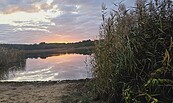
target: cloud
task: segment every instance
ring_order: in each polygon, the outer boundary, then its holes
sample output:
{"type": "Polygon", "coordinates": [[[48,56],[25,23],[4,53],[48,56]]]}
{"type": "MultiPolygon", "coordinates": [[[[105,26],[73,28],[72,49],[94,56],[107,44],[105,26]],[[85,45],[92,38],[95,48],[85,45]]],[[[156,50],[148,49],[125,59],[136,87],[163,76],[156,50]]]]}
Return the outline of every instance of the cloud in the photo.
{"type": "MultiPolygon", "coordinates": [[[[111,4],[116,1],[114,0],[0,0],[0,42],[9,43],[34,43],[43,41],[48,42],[54,42],[58,41],[56,42],[71,41],[77,41],[85,39],[94,39],[99,33],[99,26],[101,23],[101,7],[102,3],[105,3],[109,8],[109,10],[115,7],[111,4]]],[[[130,1],[126,0],[125,3],[131,5],[134,0],[130,1]]],[[[119,1],[121,0],[117,0],[117,2],[119,1]]]]}
{"type": "Polygon", "coordinates": [[[54,0],[0,0],[1,4],[0,5],[0,9],[1,13],[9,14],[22,11],[31,13],[34,12],[39,12],[41,10],[45,10],[53,8],[53,5],[51,5],[53,1],[54,0]]]}
{"type": "Polygon", "coordinates": [[[1,6],[3,3],[4,8],[1,7],[1,9],[3,13],[0,13],[0,24],[7,24],[11,26],[15,26],[13,27],[15,28],[11,29],[12,34],[14,32],[18,32],[27,30],[34,31],[41,31],[50,32],[47,28],[52,26],[56,24],[52,22],[51,21],[52,18],[56,18],[59,14],[60,16],[60,12],[58,9],[56,5],[52,5],[50,4],[54,1],[50,0],[13,0],[9,0],[2,2],[1,6]],[[16,2],[16,1],[20,1],[21,2],[16,2]],[[6,3],[6,7],[5,5],[4,3],[6,3]],[[11,2],[12,1],[14,2],[11,2]],[[8,4],[10,5],[7,5],[8,4]]]}
{"type": "Polygon", "coordinates": [[[58,33],[62,33],[64,29],[66,30],[65,33],[67,36],[70,32],[74,32],[74,35],[79,34],[80,34],[81,37],[85,37],[90,38],[90,37],[94,38],[94,36],[98,35],[99,24],[101,23],[101,5],[103,2],[103,0],[97,1],[99,0],[87,0],[89,1],[83,0],[72,0],[74,1],[68,0],[56,0],[58,1],[54,1],[53,4],[57,4],[57,5],[62,13],[63,14],[58,17],[53,19],[52,21],[55,22],[57,28],[59,28],[59,30],[54,31],[53,27],[51,31],[57,32],[58,33]]]}

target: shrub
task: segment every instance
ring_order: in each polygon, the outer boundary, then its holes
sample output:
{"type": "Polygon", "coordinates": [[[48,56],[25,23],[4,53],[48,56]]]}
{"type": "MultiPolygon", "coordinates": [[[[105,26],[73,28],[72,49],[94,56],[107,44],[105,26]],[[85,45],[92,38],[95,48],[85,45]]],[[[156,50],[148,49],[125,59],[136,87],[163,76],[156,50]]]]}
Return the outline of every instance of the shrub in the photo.
{"type": "Polygon", "coordinates": [[[12,49],[8,49],[0,47],[0,67],[6,66],[10,63],[17,62],[18,61],[20,57],[18,56],[22,53],[20,51],[12,49]]]}
{"type": "Polygon", "coordinates": [[[118,10],[113,10],[107,18],[106,7],[103,6],[103,22],[101,26],[100,33],[100,40],[96,44],[94,59],[92,63],[93,65],[94,85],[94,89],[97,95],[97,98],[102,99],[108,102],[113,103],[113,102],[120,103],[158,103],[171,103],[173,100],[173,63],[172,58],[173,52],[172,48],[173,42],[172,38],[173,36],[173,4],[171,0],[158,0],[147,2],[144,0],[136,0],[136,7],[128,10],[126,8],[123,4],[118,5],[118,10]]]}

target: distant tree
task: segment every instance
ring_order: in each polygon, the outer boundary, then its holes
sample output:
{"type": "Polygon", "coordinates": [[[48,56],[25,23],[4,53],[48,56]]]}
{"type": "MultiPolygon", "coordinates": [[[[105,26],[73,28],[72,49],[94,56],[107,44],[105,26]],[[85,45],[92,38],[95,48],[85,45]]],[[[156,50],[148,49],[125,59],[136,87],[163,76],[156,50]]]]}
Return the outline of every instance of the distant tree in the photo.
{"type": "Polygon", "coordinates": [[[40,42],[39,45],[43,45],[47,43],[45,42],[40,42]]]}

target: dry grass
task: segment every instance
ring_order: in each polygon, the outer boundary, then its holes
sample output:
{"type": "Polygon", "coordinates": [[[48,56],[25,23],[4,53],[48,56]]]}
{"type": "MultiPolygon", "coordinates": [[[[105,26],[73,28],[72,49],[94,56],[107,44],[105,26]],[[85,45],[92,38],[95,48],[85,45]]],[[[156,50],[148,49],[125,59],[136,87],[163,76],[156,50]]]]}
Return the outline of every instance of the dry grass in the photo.
{"type": "Polygon", "coordinates": [[[19,57],[19,56],[21,53],[17,50],[15,50],[3,48],[0,47],[0,67],[2,67],[8,65],[10,63],[12,63],[18,61],[19,57]]]}

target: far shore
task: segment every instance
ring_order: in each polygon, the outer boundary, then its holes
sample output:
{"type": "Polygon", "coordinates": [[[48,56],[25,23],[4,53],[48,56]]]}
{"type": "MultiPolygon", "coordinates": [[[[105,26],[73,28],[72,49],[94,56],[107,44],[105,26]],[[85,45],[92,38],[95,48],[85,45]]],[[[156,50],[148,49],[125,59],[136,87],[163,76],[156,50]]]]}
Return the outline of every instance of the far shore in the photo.
{"type": "Polygon", "coordinates": [[[83,50],[92,49],[95,47],[91,46],[89,47],[85,47],[71,48],[66,49],[68,48],[61,48],[49,49],[35,50],[23,50],[23,52],[27,54],[28,53],[48,53],[46,52],[50,53],[48,52],[56,53],[60,53],[71,52],[75,52],[77,50],[83,50]]]}

